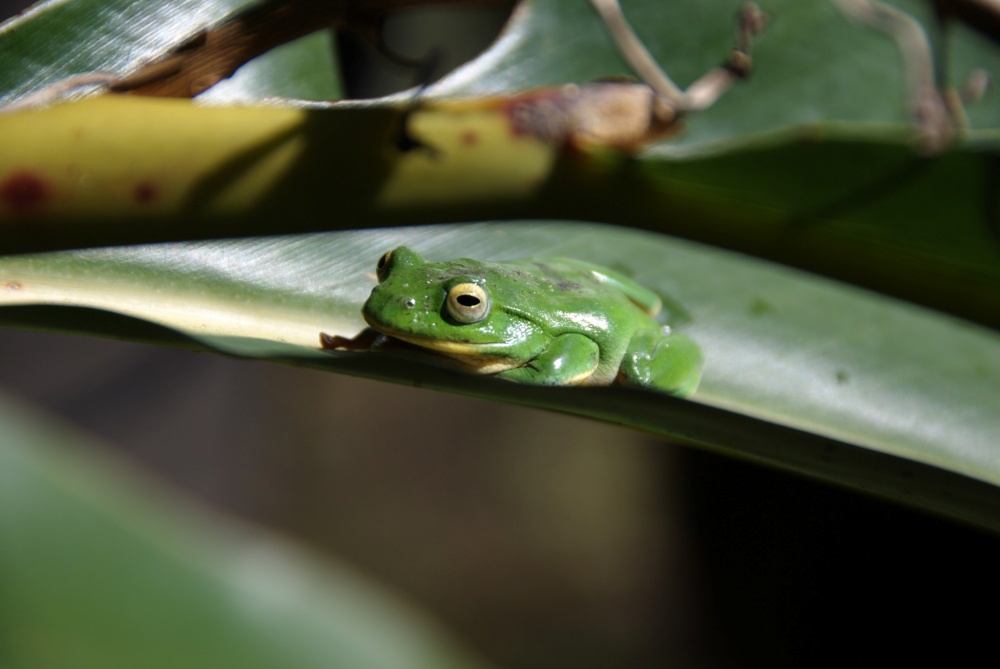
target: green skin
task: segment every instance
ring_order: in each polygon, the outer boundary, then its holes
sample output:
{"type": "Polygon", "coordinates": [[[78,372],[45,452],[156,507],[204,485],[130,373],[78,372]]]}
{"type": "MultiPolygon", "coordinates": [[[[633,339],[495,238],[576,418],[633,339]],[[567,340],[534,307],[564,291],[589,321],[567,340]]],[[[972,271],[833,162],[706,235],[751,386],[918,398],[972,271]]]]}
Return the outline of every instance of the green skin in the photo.
{"type": "Polygon", "coordinates": [[[672,333],[652,317],[661,310],[661,299],[654,293],[605,268],[568,258],[539,258],[497,263],[463,259],[431,264],[404,246],[382,256],[377,268],[379,282],[364,305],[363,316],[372,328],[352,340],[321,335],[324,347],[346,349],[370,348],[378,334],[457,360],[463,368],[517,382],[547,385],[603,385],[622,382],[685,397],[696,389],[704,360],[698,346],[685,336],[672,333]]]}

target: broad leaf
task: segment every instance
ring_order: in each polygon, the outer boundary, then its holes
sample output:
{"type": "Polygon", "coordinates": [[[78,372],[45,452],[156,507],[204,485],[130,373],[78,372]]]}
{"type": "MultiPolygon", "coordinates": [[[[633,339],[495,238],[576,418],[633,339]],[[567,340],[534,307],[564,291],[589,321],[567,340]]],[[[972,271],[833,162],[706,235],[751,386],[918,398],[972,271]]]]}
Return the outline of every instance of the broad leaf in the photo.
{"type": "MultiPolygon", "coordinates": [[[[8,258],[0,264],[8,304],[68,304],[110,310],[173,328],[205,347],[239,355],[268,358],[542,406],[624,423],[685,442],[723,448],[733,453],[992,526],[1000,491],[950,477],[945,485],[929,472],[934,468],[1000,486],[1000,472],[989,446],[1000,429],[995,393],[1000,384],[1000,334],[911,306],[786,269],[657,235],[575,224],[522,223],[451,226],[85,251],[8,258]],[[363,353],[326,353],[318,350],[319,332],[351,336],[364,325],[358,308],[374,282],[374,262],[384,251],[405,243],[433,260],[464,256],[495,259],[558,254],[585,259],[620,270],[664,296],[681,329],[705,348],[705,378],[694,399],[701,407],[653,393],[587,389],[559,392],[476,378],[402,360],[363,353]],[[759,419],[744,421],[730,411],[759,419]]],[[[5,318],[32,318],[36,328],[58,312],[11,312],[5,318]]],[[[59,327],[102,331],[85,313],[59,327]]]]}

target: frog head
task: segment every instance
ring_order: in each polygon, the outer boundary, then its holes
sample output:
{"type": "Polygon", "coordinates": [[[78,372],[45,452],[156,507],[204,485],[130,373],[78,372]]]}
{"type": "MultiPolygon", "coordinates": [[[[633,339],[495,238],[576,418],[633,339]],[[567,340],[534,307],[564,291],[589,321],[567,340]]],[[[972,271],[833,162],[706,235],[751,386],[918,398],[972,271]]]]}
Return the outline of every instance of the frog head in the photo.
{"type": "Polygon", "coordinates": [[[534,332],[533,325],[498,305],[504,294],[504,277],[494,264],[467,259],[430,264],[410,248],[402,246],[384,254],[375,266],[378,283],[362,308],[363,316],[370,326],[383,334],[454,358],[482,372],[491,373],[516,366],[523,362],[525,346],[532,348],[529,342],[534,332]]]}

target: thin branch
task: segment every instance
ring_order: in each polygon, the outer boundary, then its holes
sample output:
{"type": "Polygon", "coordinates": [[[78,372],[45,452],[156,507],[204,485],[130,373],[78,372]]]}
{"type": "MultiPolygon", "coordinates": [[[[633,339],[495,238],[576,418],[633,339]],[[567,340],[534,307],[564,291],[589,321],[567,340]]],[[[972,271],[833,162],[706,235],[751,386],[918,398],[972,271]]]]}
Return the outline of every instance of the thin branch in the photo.
{"type": "Polygon", "coordinates": [[[590,0],[600,15],[622,55],[635,72],[662,100],[674,114],[705,109],[715,103],[735,81],[745,77],[750,70],[751,62],[749,54],[752,37],[763,29],[766,23],[765,15],[754,2],[743,5],[737,27],[737,43],[723,67],[715,68],[696,81],[685,91],[679,88],[662,69],[643,44],[625,18],[618,0],[590,0]]]}
{"type": "Polygon", "coordinates": [[[685,93],[668,77],[643,44],[625,18],[618,0],[590,0],[600,15],[623,57],[636,74],[659,95],[668,101],[674,109],[679,110],[686,107],[685,93]]]}
{"type": "Polygon", "coordinates": [[[938,153],[952,143],[955,133],[954,125],[945,101],[937,85],[935,74],[934,60],[929,39],[921,24],[909,14],[877,0],[831,0],[847,17],[861,24],[881,32],[893,38],[903,58],[911,111],[918,128],[921,149],[928,153],[938,153]]]}

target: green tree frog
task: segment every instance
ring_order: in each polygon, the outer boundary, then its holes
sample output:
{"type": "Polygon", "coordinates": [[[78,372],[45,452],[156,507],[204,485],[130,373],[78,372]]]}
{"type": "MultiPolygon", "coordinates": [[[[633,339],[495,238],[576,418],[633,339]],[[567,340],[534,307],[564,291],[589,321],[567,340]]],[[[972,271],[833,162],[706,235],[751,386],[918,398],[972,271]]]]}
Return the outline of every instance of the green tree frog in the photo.
{"type": "Polygon", "coordinates": [[[516,382],[549,385],[587,385],[630,384],[682,396],[692,394],[699,381],[704,358],[696,343],[654,320],[663,303],[655,293],[610,270],[578,260],[566,258],[536,258],[505,262],[487,262],[465,259],[431,263],[403,245],[383,255],[376,264],[377,285],[361,309],[369,328],[352,339],[320,333],[323,348],[350,350],[386,350],[402,342],[456,361],[462,368],[516,382]]]}

